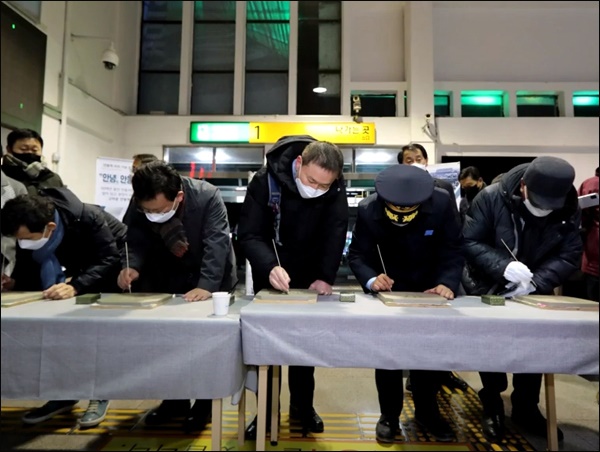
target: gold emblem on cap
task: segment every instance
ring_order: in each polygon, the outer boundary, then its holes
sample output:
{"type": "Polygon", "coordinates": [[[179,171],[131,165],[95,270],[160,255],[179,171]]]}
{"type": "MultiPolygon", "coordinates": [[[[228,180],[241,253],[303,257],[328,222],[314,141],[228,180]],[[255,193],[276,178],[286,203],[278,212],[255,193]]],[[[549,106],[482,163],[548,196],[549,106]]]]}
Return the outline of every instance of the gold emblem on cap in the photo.
{"type": "MultiPolygon", "coordinates": [[[[418,214],[418,209],[407,215],[403,215],[400,221],[400,214],[392,212],[392,210],[386,205],[384,208],[385,215],[392,221],[396,223],[408,223],[412,221],[418,214]]],[[[418,206],[414,208],[416,209],[418,207],[418,206]]]]}
{"type": "Polygon", "coordinates": [[[415,211],[419,206],[419,204],[407,207],[394,205],[388,202],[386,202],[386,206],[392,211],[400,214],[409,213],[415,211]]]}
{"type": "Polygon", "coordinates": [[[417,216],[418,212],[419,211],[416,211],[412,213],[413,214],[403,216],[402,221],[405,223],[407,223],[411,221],[417,216]]]}
{"type": "Polygon", "coordinates": [[[385,206],[384,211],[386,215],[390,220],[394,222],[398,222],[399,218],[398,214],[393,213],[391,210],[386,207],[385,206]]]}

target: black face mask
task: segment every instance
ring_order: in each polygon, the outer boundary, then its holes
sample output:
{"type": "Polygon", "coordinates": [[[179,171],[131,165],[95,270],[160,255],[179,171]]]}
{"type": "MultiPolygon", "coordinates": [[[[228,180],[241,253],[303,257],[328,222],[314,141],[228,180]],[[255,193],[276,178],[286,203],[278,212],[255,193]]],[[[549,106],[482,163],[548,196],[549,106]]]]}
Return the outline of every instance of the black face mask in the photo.
{"type": "Polygon", "coordinates": [[[481,190],[476,184],[475,186],[471,186],[466,188],[461,189],[461,195],[466,198],[469,202],[472,202],[475,197],[481,190]]]}
{"type": "Polygon", "coordinates": [[[41,162],[41,155],[39,155],[32,153],[24,153],[20,154],[14,153],[12,155],[26,164],[29,165],[35,162],[41,162]]]}

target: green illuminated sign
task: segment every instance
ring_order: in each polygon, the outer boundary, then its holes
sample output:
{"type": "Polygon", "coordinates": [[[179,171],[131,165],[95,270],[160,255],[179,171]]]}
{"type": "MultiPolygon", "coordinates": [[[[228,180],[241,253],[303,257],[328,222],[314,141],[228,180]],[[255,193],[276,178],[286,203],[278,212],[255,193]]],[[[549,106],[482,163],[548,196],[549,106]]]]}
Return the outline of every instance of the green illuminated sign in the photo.
{"type": "Polygon", "coordinates": [[[461,91],[461,105],[474,106],[503,106],[503,91],[489,90],[485,91],[472,90],[468,91],[461,91]]]}
{"type": "Polygon", "coordinates": [[[573,98],[573,106],[599,106],[599,96],[597,91],[594,95],[579,95],[578,93],[574,93],[573,98]]]}
{"type": "Polygon", "coordinates": [[[461,98],[461,105],[478,105],[483,106],[481,105],[492,106],[502,106],[502,96],[466,96],[462,95],[461,98]]]}
{"type": "Polygon", "coordinates": [[[190,143],[249,143],[250,137],[250,128],[248,122],[192,122],[190,126],[190,143]]]}
{"type": "Polygon", "coordinates": [[[448,106],[449,104],[449,96],[447,95],[435,95],[434,98],[434,106],[448,106]]]}

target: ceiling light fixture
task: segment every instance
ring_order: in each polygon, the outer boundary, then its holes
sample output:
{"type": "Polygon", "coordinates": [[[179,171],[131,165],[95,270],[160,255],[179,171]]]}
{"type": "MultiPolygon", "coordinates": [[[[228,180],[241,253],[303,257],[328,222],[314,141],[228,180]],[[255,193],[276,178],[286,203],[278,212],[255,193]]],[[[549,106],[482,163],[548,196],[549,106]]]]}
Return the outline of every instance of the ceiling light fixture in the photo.
{"type": "Polygon", "coordinates": [[[320,87],[317,87],[313,88],[313,92],[318,93],[318,94],[325,93],[327,90],[327,88],[318,86],[320,87]]]}

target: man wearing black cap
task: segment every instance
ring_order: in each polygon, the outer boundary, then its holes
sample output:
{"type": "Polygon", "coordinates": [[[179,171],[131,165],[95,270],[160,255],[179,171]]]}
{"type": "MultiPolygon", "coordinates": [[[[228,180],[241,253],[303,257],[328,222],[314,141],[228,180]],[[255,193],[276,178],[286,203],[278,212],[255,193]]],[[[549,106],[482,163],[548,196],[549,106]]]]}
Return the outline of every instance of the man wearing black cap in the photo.
{"type": "MultiPolygon", "coordinates": [[[[530,163],[519,165],[505,174],[500,182],[486,187],[473,201],[464,223],[465,250],[467,262],[463,283],[468,294],[500,294],[508,297],[533,293],[550,294],[578,269],[583,247],[579,230],[581,215],[574,183],[575,170],[567,161],[554,157],[538,157],[530,163]],[[504,243],[508,246],[518,260],[513,258],[504,243]]],[[[513,379],[514,390],[511,395],[513,422],[533,434],[545,437],[547,433],[546,422],[538,407],[542,374],[514,374],[513,379]]],[[[507,376],[503,373],[480,372],[483,388],[479,393],[484,409],[482,428],[487,440],[499,442],[504,434],[504,409],[501,393],[508,388],[507,376]]],[[[558,429],[559,441],[564,436],[558,429]]]]}
{"type": "MultiPolygon", "coordinates": [[[[356,278],[367,292],[390,291],[417,291],[438,294],[452,300],[459,287],[464,260],[461,251],[462,237],[459,223],[455,214],[455,203],[442,189],[434,187],[434,181],[427,172],[408,165],[393,165],[378,174],[375,183],[376,193],[360,202],[349,251],[349,264],[356,278]]],[[[446,372],[412,370],[413,380],[412,386],[416,420],[440,441],[451,441],[454,436],[452,429],[440,414],[436,396],[446,372]]],[[[392,443],[399,428],[399,418],[403,403],[402,370],[390,370],[376,369],[375,375],[381,413],[376,429],[376,440],[385,443],[392,443]]]]}

